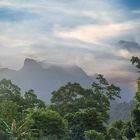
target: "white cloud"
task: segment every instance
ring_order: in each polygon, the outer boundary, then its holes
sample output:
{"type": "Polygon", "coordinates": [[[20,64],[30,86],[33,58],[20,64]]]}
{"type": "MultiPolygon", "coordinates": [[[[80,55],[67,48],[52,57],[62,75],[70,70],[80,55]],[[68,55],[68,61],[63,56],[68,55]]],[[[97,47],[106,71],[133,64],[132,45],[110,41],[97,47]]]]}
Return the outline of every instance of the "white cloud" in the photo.
{"type": "MultiPolygon", "coordinates": [[[[133,54],[125,50],[118,48],[109,43],[115,40],[116,42],[120,39],[127,39],[129,36],[135,38],[139,41],[139,20],[129,17],[131,11],[129,11],[124,8],[122,9],[118,8],[118,3],[113,0],[113,2],[109,1],[101,0],[73,0],[69,1],[47,0],[0,0],[0,7],[3,7],[28,11],[35,14],[35,18],[26,20],[26,19],[21,22],[9,21],[4,22],[0,20],[0,54],[3,66],[13,67],[19,68],[23,63],[24,57],[31,57],[41,61],[42,60],[46,60],[51,62],[60,63],[64,63],[73,64],[77,65],[81,67],[89,74],[100,73],[104,74],[109,77],[110,75],[115,77],[119,76],[128,77],[129,73],[129,70],[123,71],[118,68],[121,66],[125,66],[126,62],[129,66],[129,61],[125,62],[133,54]]],[[[133,11],[133,14],[138,13],[140,11],[133,11]]]]}
{"type": "Polygon", "coordinates": [[[69,30],[63,31],[63,29],[55,29],[54,32],[58,37],[60,37],[68,39],[68,38],[75,39],[85,42],[90,43],[94,43],[101,44],[103,40],[105,40],[111,37],[112,39],[112,37],[116,37],[120,35],[124,34],[129,30],[133,28],[133,24],[128,22],[128,23],[111,24],[103,25],[96,25],[90,24],[92,25],[87,25],[79,26],[73,29],[69,30]]]}

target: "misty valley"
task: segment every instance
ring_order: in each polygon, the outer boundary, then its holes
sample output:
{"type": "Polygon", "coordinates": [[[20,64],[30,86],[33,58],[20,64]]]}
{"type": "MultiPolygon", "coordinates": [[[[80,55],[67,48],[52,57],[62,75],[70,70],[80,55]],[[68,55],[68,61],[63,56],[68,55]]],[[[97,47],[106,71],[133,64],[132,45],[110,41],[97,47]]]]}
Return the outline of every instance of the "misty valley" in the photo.
{"type": "Polygon", "coordinates": [[[140,0],[0,0],[0,140],[140,140],[140,0]]]}
{"type": "MultiPolygon", "coordinates": [[[[24,62],[24,66],[18,71],[5,68],[0,69],[1,80],[0,85],[0,139],[5,140],[114,140],[127,140],[135,138],[138,139],[140,131],[139,126],[140,126],[139,117],[139,94],[139,77],[137,83],[138,87],[135,97],[130,101],[121,101],[121,88],[111,83],[101,74],[91,77],[86,74],[82,69],[76,66],[62,66],[50,65],[44,68],[40,62],[27,58],[24,62]]],[[[132,57],[131,61],[139,70],[140,66],[140,59],[137,57],[132,57]]]]}

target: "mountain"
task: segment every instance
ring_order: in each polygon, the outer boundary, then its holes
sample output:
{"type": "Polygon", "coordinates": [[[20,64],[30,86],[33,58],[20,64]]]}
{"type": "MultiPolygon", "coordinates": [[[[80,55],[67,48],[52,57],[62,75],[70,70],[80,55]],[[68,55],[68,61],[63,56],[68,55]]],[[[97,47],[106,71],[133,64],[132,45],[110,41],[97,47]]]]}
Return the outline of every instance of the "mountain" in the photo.
{"type": "Polygon", "coordinates": [[[0,79],[6,78],[10,78],[9,79],[15,75],[16,71],[14,70],[13,70],[6,68],[0,68],[0,79]]]}
{"type": "Polygon", "coordinates": [[[136,105],[135,101],[132,100],[128,102],[123,102],[119,103],[115,101],[114,100],[111,104],[111,109],[109,113],[110,113],[110,117],[109,122],[110,124],[115,121],[117,120],[121,120],[120,119],[124,121],[129,121],[131,119],[132,111],[135,107],[136,105]]]}
{"type": "Polygon", "coordinates": [[[62,65],[49,64],[45,64],[41,62],[38,62],[32,59],[27,59],[29,58],[25,59],[23,67],[19,70],[17,71],[6,68],[4,68],[0,69],[0,79],[6,78],[11,80],[21,88],[23,92],[28,90],[29,89],[34,89],[39,98],[43,100],[48,104],[50,100],[51,96],[51,92],[57,89],[68,82],[77,82],[81,84],[82,86],[86,87],[92,83],[93,82],[93,78],[88,76],[80,67],[76,66],[69,66],[65,65],[61,66],[62,65]]]}
{"type": "Polygon", "coordinates": [[[140,51],[140,44],[136,42],[132,41],[120,40],[118,44],[120,48],[128,50],[130,52],[135,52],[140,51]]]}
{"type": "MultiPolygon", "coordinates": [[[[19,70],[18,71],[6,68],[0,68],[0,79],[4,79],[4,78],[12,80],[12,82],[21,87],[22,92],[24,92],[30,89],[34,89],[39,98],[45,101],[47,105],[50,102],[51,94],[52,91],[56,90],[60,87],[64,85],[68,82],[76,82],[80,83],[83,87],[88,87],[95,79],[94,75],[93,77],[88,76],[80,67],[73,65],[72,66],[64,64],[58,64],[43,62],[37,62],[36,60],[30,59],[26,58],[28,59],[25,59],[23,67],[19,70]]],[[[126,101],[130,101],[134,95],[134,89],[128,85],[122,82],[121,81],[119,85],[118,82],[118,80],[112,79],[111,83],[113,83],[118,86],[122,89],[121,96],[122,97],[120,101],[119,99],[119,102],[126,101]]]]}

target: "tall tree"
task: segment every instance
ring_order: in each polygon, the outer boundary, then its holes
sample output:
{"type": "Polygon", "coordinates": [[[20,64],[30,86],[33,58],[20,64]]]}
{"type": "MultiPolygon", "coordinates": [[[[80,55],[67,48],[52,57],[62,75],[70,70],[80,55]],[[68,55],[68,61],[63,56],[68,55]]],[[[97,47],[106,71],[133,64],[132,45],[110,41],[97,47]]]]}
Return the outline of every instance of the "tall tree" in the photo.
{"type": "Polygon", "coordinates": [[[15,104],[17,103],[12,101],[6,100],[2,100],[0,103],[0,118],[2,119],[9,125],[12,123],[13,119],[19,120],[19,122],[22,118],[22,116],[21,112],[19,112],[20,107],[18,106],[20,105],[15,104]]]}
{"type": "Polygon", "coordinates": [[[30,112],[27,116],[27,121],[28,119],[30,123],[30,129],[34,131],[31,132],[33,132],[32,134],[36,137],[38,138],[44,136],[56,136],[58,139],[61,138],[65,137],[68,133],[68,124],[66,120],[60,116],[58,112],[46,109],[45,109],[41,108],[43,109],[30,110],[30,112]]]}
{"type": "Polygon", "coordinates": [[[103,134],[94,130],[88,130],[90,131],[86,131],[84,132],[85,136],[85,140],[105,140],[105,138],[103,134]]]}
{"type": "Polygon", "coordinates": [[[11,80],[8,80],[4,79],[0,81],[0,100],[6,99],[11,100],[18,103],[19,105],[21,100],[22,100],[21,95],[20,88],[16,85],[11,82],[11,80]]]}
{"type": "Polygon", "coordinates": [[[95,82],[93,82],[91,88],[87,89],[84,88],[79,85],[81,84],[75,83],[69,83],[66,85],[57,90],[52,93],[51,103],[51,108],[57,111],[62,115],[64,115],[68,113],[76,112],[82,110],[89,109],[87,108],[92,108],[96,109],[97,112],[100,112],[101,115],[103,120],[106,121],[109,119],[108,111],[110,108],[110,101],[115,99],[115,97],[119,97],[120,88],[112,84],[109,84],[107,80],[101,75],[99,75],[96,77],[97,81],[95,82]]]}
{"type": "Polygon", "coordinates": [[[35,93],[33,89],[31,89],[27,91],[24,95],[24,103],[25,109],[30,108],[45,108],[46,107],[44,102],[42,100],[38,99],[36,94],[35,93]]]}
{"type": "Polygon", "coordinates": [[[76,83],[70,83],[69,81],[69,83],[64,86],[63,86],[59,89],[56,91],[52,92],[51,104],[51,108],[57,111],[62,115],[65,115],[67,113],[75,112],[79,110],[81,107],[82,106],[78,105],[81,100],[84,99],[85,93],[85,89],[80,86],[80,84],[76,83]]]}
{"type": "MultiPolygon", "coordinates": [[[[137,91],[135,96],[136,106],[134,110],[133,111],[133,122],[134,128],[136,133],[140,134],[140,116],[139,118],[140,114],[140,75],[137,80],[137,91]]],[[[132,57],[131,61],[133,65],[134,63],[139,70],[140,68],[140,59],[137,57],[132,57]]]]}
{"type": "Polygon", "coordinates": [[[101,117],[99,113],[94,109],[86,109],[86,110],[78,112],[72,113],[67,114],[65,117],[66,120],[67,118],[69,125],[69,126],[72,132],[71,133],[70,139],[73,140],[84,140],[84,132],[86,131],[93,130],[97,130],[95,131],[105,133],[105,128],[101,117]]]}

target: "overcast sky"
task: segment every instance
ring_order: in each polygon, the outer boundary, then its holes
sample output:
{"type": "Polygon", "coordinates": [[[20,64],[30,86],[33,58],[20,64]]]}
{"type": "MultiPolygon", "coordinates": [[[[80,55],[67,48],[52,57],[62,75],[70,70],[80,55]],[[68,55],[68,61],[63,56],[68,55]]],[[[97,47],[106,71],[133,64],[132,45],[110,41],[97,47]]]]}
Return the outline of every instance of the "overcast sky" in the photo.
{"type": "Polygon", "coordinates": [[[89,75],[97,73],[101,73],[117,82],[125,82],[133,85],[136,77],[134,75],[135,70],[133,66],[131,66],[130,61],[132,55],[139,56],[140,54],[140,0],[0,0],[0,67],[7,67],[17,69],[21,68],[26,57],[33,58],[39,61],[44,61],[48,62],[75,65],[82,67],[89,75]],[[117,79],[121,78],[121,80],[117,79]]]}

